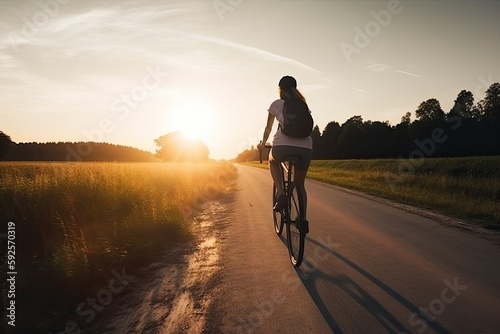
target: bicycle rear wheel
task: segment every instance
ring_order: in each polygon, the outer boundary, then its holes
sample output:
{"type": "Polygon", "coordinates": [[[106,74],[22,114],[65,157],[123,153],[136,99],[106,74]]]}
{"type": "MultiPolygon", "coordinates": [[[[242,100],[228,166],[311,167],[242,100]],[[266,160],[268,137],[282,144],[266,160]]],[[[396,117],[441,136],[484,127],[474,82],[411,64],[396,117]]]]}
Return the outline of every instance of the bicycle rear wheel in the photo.
{"type": "MultiPolygon", "coordinates": [[[[284,217],[285,219],[283,212],[277,212],[273,210],[273,214],[274,228],[276,234],[281,235],[281,234],[283,230],[284,222],[284,217]]],[[[277,188],[275,184],[273,184],[273,207],[275,202],[277,195],[277,188]]]]}
{"type": "Polygon", "coordinates": [[[287,244],[289,252],[290,260],[294,267],[299,267],[301,263],[303,258],[305,238],[306,233],[305,233],[304,229],[300,228],[301,217],[300,212],[299,198],[297,190],[294,183],[292,182],[289,187],[289,216],[290,220],[287,224],[287,244]]]}

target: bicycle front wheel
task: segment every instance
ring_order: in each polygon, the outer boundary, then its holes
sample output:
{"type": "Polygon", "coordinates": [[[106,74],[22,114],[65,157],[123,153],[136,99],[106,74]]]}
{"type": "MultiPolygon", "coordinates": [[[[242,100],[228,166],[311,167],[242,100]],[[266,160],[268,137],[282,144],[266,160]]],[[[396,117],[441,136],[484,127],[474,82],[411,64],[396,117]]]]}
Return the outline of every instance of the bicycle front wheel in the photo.
{"type": "MultiPolygon", "coordinates": [[[[273,208],[273,213],[274,229],[277,235],[281,235],[283,229],[284,223],[284,217],[283,212],[276,212],[273,208]]],[[[273,203],[272,205],[273,207],[276,200],[277,194],[277,188],[275,184],[273,184],[273,203]]]]}
{"type": "Polygon", "coordinates": [[[305,233],[304,229],[300,228],[300,211],[299,198],[297,190],[293,181],[290,186],[289,190],[291,190],[289,198],[289,216],[290,220],[287,223],[287,244],[289,252],[290,260],[294,267],[298,267],[301,263],[303,258],[305,239],[305,233]]]}

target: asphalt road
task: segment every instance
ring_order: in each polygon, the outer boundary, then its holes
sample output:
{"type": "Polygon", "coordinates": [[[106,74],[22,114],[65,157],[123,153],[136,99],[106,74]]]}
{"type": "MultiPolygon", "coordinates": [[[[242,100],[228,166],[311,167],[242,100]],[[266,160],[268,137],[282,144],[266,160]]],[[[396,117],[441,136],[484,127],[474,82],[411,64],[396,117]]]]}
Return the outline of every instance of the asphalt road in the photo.
{"type": "Polygon", "coordinates": [[[250,167],[238,166],[239,174],[238,189],[229,224],[221,241],[221,266],[207,328],[225,333],[500,333],[500,247],[466,231],[444,225],[428,218],[320,183],[308,182],[310,232],[307,238],[303,265],[296,271],[289,262],[285,239],[279,237],[273,232],[271,206],[271,179],[268,171],[250,167]]]}

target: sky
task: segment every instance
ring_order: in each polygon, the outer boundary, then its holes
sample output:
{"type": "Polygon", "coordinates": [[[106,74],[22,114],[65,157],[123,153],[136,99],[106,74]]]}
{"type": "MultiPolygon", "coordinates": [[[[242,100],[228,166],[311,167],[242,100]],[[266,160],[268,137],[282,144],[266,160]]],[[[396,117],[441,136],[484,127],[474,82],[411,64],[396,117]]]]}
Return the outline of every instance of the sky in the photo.
{"type": "Polygon", "coordinates": [[[211,0],[195,1],[159,0],[37,0],[0,0],[0,130],[17,142],[101,141],[155,152],[154,138],[180,129],[189,137],[197,137],[207,145],[212,159],[231,159],[243,150],[256,145],[262,136],[269,106],[278,96],[277,82],[284,75],[294,76],[312,111],[315,123],[322,130],[331,121],[343,123],[352,116],[361,115],[364,120],[387,121],[396,126],[406,112],[414,113],[420,103],[431,98],[438,98],[445,113],[450,110],[457,95],[463,89],[471,91],[478,103],[491,83],[500,82],[500,1],[421,0],[353,1],[342,0],[302,1],[211,0]]]}

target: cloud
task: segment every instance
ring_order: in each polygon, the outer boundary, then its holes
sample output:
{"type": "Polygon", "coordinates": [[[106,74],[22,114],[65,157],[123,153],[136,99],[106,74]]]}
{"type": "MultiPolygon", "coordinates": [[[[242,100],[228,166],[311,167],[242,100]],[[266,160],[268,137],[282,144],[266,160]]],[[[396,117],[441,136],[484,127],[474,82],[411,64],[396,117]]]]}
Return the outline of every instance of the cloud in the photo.
{"type": "Polygon", "coordinates": [[[383,72],[387,70],[392,68],[392,66],[385,64],[384,64],[372,62],[370,64],[365,67],[368,69],[374,72],[383,72]]]}
{"type": "Polygon", "coordinates": [[[330,87],[330,85],[328,84],[302,84],[301,86],[300,84],[300,89],[304,91],[312,91],[325,89],[330,87]]]}
{"type": "Polygon", "coordinates": [[[288,64],[320,74],[324,74],[324,73],[306,64],[300,62],[291,58],[286,57],[272,53],[268,51],[258,48],[242,44],[232,41],[221,38],[205,35],[183,31],[168,29],[169,32],[175,33],[184,36],[193,40],[208,42],[220,45],[239,50],[244,52],[267,60],[276,61],[288,64]]]}
{"type": "Polygon", "coordinates": [[[365,68],[371,71],[376,72],[385,72],[389,70],[393,70],[396,72],[410,76],[418,77],[421,78],[425,78],[425,77],[418,74],[406,71],[400,70],[395,67],[391,65],[373,62],[369,62],[369,63],[365,68]]]}
{"type": "Polygon", "coordinates": [[[97,9],[86,12],[72,15],[68,15],[64,17],[55,18],[54,22],[44,29],[49,33],[58,33],[66,31],[71,31],[72,35],[73,34],[86,31],[90,28],[108,20],[113,20],[112,16],[117,14],[115,11],[108,9],[97,9]]]}
{"type": "MultiPolygon", "coordinates": [[[[0,32],[0,50],[7,48],[23,53],[32,53],[32,47],[46,48],[56,52],[51,53],[62,55],[69,53],[88,54],[93,57],[101,57],[107,59],[136,54],[137,58],[143,57],[145,48],[157,47],[163,44],[181,43],[182,41],[166,38],[161,30],[164,26],[187,27],[196,27],[203,18],[196,13],[201,12],[199,3],[172,3],[146,6],[142,3],[137,1],[120,2],[96,3],[95,6],[72,3],[61,7],[50,16],[44,24],[38,25],[33,29],[27,29],[29,36],[23,33],[23,22],[29,21],[33,11],[43,12],[39,6],[32,6],[25,9],[18,5],[12,16],[16,18],[24,17],[25,21],[10,19],[10,24],[0,32]]],[[[0,23],[5,17],[5,13],[0,13],[0,23]]]]}
{"type": "MultiPolygon", "coordinates": [[[[212,36],[206,30],[206,20],[217,19],[215,15],[207,15],[207,9],[213,14],[213,7],[199,2],[157,3],[145,7],[138,1],[122,2],[103,2],[92,6],[73,3],[62,9],[32,36],[18,46],[18,52],[14,51],[7,38],[6,32],[0,32],[0,70],[8,70],[0,82],[0,86],[5,88],[4,95],[0,100],[5,104],[33,104],[41,111],[49,110],[48,102],[52,101],[58,107],[81,104],[85,101],[92,101],[106,105],[109,97],[141,79],[147,66],[159,64],[161,68],[187,80],[187,71],[198,73],[253,73],[252,66],[262,66],[257,62],[260,58],[274,66],[288,65],[313,75],[302,89],[313,90],[328,88],[333,82],[322,71],[295,59],[223,38],[212,36]],[[251,59],[242,57],[241,53],[249,55],[251,59]],[[46,102],[43,106],[39,101],[46,102]]],[[[22,11],[27,15],[40,8],[35,6],[22,11]]],[[[21,32],[21,25],[11,26],[21,32]]],[[[77,107],[70,109],[77,112],[77,107]]]]}
{"type": "Polygon", "coordinates": [[[18,68],[18,66],[16,62],[16,59],[11,55],[7,53],[5,53],[0,50],[0,69],[5,70],[12,70],[18,68]]]}
{"type": "Polygon", "coordinates": [[[396,70],[396,72],[411,76],[422,78],[426,78],[425,77],[417,74],[405,71],[400,70],[396,70]]]}
{"type": "MultiPolygon", "coordinates": [[[[36,68],[38,64],[64,61],[73,62],[85,62],[92,65],[89,69],[95,71],[108,70],[98,64],[107,61],[133,62],[133,66],[143,66],[148,63],[160,63],[197,72],[216,72],[237,66],[240,61],[237,57],[232,58],[212,47],[200,47],[200,41],[242,52],[265,60],[278,62],[324,76],[323,72],[300,61],[258,48],[202,33],[191,32],[204,25],[204,21],[209,20],[214,15],[206,15],[208,10],[214,11],[211,6],[202,5],[198,2],[180,2],[145,6],[137,1],[109,2],[90,7],[86,6],[77,11],[73,10],[80,6],[69,4],[66,9],[62,7],[55,16],[51,17],[48,23],[39,29],[35,35],[26,40],[20,40],[18,45],[22,63],[27,61],[36,68]]],[[[237,67],[243,71],[248,70],[248,65],[237,67]]]]}

